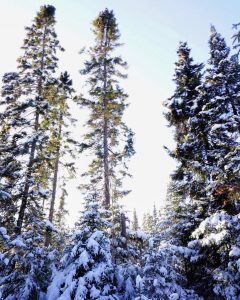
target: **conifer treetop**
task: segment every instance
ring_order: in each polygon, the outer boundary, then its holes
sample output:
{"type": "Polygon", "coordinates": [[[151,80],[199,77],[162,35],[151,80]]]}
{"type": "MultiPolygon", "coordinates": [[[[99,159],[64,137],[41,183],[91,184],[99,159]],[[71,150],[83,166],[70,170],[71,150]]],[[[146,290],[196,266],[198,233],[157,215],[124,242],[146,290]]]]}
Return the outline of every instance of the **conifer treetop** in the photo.
{"type": "Polygon", "coordinates": [[[230,48],[226,45],[225,39],[221,36],[221,34],[217,32],[216,28],[212,25],[211,24],[210,31],[210,37],[209,41],[210,55],[209,64],[212,65],[217,68],[219,67],[219,63],[223,60],[227,58],[230,52],[230,48]]]}
{"type": "MultiPolygon", "coordinates": [[[[100,43],[104,43],[104,46],[108,46],[111,47],[112,42],[113,42],[117,41],[120,37],[120,33],[118,27],[118,23],[117,25],[116,19],[112,10],[108,10],[107,7],[104,11],[100,12],[98,16],[93,22],[93,31],[96,36],[96,41],[100,41],[100,43]]],[[[112,45],[112,46],[116,47],[116,44],[112,45]]]]}
{"type": "Polygon", "coordinates": [[[36,24],[38,28],[40,28],[45,25],[51,25],[55,23],[55,10],[56,10],[54,6],[50,5],[43,5],[45,6],[41,6],[39,12],[38,12],[36,17],[35,17],[34,21],[36,24]]]}

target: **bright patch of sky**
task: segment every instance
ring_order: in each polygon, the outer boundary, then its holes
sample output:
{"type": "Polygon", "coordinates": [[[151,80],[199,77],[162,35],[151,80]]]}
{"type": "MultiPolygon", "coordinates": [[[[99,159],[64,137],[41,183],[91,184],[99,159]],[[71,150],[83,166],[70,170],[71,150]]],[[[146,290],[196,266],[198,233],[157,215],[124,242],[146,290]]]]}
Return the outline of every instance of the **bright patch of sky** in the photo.
{"type": "MultiPolygon", "coordinates": [[[[74,86],[78,93],[82,92],[84,88],[84,78],[78,74],[84,59],[78,54],[81,47],[93,45],[93,35],[90,29],[92,20],[106,7],[114,10],[121,34],[121,40],[124,44],[118,51],[129,64],[128,79],[121,83],[129,95],[130,106],[126,113],[125,120],[135,133],[135,142],[136,154],[130,164],[130,170],[134,177],[126,184],[131,187],[132,191],[123,202],[131,213],[135,207],[140,215],[145,211],[151,211],[154,201],[157,207],[163,206],[169,176],[175,165],[163,149],[163,144],[173,148],[172,135],[164,119],[162,102],[172,94],[174,90],[172,79],[176,57],[176,51],[179,41],[187,41],[192,49],[192,54],[196,62],[206,62],[208,58],[208,40],[211,23],[224,36],[231,46],[232,24],[240,22],[240,1],[204,0],[199,1],[185,0],[151,0],[145,1],[129,0],[56,0],[50,1],[34,0],[0,0],[0,34],[1,38],[0,59],[0,77],[5,72],[14,71],[16,67],[16,59],[21,53],[20,48],[25,35],[24,27],[30,24],[40,6],[44,4],[53,4],[56,8],[56,28],[61,44],[66,50],[60,57],[59,70],[67,70],[73,78],[74,86]]],[[[70,212],[70,224],[74,224],[82,202],[82,196],[75,186],[82,182],[79,175],[77,182],[72,182],[69,187],[68,207],[70,212]]],[[[80,121],[77,129],[81,138],[81,125],[86,116],[80,111],[77,115],[80,121]]],[[[84,172],[84,157],[79,163],[79,173],[84,172]]]]}

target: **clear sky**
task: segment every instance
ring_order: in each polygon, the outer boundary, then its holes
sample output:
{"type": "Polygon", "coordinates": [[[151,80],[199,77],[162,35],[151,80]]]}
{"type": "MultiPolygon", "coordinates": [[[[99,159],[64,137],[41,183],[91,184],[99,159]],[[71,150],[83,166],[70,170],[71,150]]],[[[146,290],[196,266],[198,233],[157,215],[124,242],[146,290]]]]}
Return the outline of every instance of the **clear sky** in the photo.
{"type": "MultiPolygon", "coordinates": [[[[84,60],[78,53],[81,47],[93,45],[93,35],[90,29],[92,20],[106,7],[114,10],[121,34],[121,40],[125,45],[117,50],[129,64],[128,79],[121,84],[129,95],[130,106],[126,113],[126,121],[135,133],[135,142],[136,154],[130,165],[130,170],[133,176],[129,185],[132,189],[132,193],[123,200],[130,212],[136,207],[137,211],[141,216],[144,211],[152,210],[153,202],[159,207],[164,202],[169,175],[174,167],[174,163],[163,150],[163,145],[173,147],[171,131],[166,127],[166,123],[162,114],[163,110],[162,102],[172,94],[174,90],[172,79],[176,57],[176,51],[179,41],[187,41],[192,50],[192,54],[196,62],[206,62],[208,58],[208,40],[211,23],[224,36],[231,46],[232,24],[240,22],[240,2],[236,0],[118,0],[56,0],[52,1],[32,0],[0,0],[0,35],[1,39],[0,58],[0,77],[5,72],[14,71],[16,67],[16,59],[21,53],[20,48],[25,35],[24,27],[30,24],[41,4],[53,4],[56,8],[56,17],[57,21],[56,30],[62,45],[66,50],[60,57],[59,70],[67,70],[72,76],[75,89],[79,92],[83,90],[84,78],[78,74],[84,60]]],[[[82,196],[75,188],[76,181],[69,186],[69,199],[70,223],[73,224],[81,207],[82,196]]],[[[81,126],[84,116],[81,111],[76,113],[80,120],[77,130],[81,139],[81,126]]],[[[84,172],[84,159],[79,162],[79,173],[84,172]]],[[[81,183],[80,175],[76,182],[81,183]]]]}

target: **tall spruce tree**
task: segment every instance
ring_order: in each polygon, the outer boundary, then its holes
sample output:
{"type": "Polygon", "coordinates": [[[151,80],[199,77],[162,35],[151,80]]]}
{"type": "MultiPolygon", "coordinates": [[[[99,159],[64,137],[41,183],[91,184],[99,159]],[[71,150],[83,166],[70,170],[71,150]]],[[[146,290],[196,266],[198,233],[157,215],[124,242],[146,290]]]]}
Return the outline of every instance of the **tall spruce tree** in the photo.
{"type": "Polygon", "coordinates": [[[118,84],[118,78],[124,78],[127,76],[121,73],[120,68],[126,68],[126,64],[120,56],[115,56],[114,51],[120,46],[119,41],[120,35],[113,12],[107,9],[100,13],[93,23],[93,30],[95,37],[95,45],[89,49],[90,60],[85,62],[85,68],[80,72],[88,77],[90,99],[82,99],[82,105],[90,110],[90,117],[86,125],[89,130],[85,137],[84,149],[90,150],[94,157],[86,174],[90,180],[84,187],[87,192],[97,191],[99,201],[103,203],[104,207],[108,208],[126,193],[122,188],[122,178],[129,174],[127,172],[126,160],[134,153],[133,146],[133,132],[122,122],[123,114],[127,106],[126,100],[127,96],[118,84]]]}
{"type": "Polygon", "coordinates": [[[134,154],[133,143],[133,133],[126,125],[123,121],[123,117],[127,104],[127,95],[119,85],[119,79],[123,79],[127,76],[121,72],[126,69],[127,65],[120,56],[116,56],[115,51],[121,44],[119,43],[120,35],[114,14],[111,10],[104,9],[93,22],[93,32],[95,36],[95,45],[89,49],[88,53],[90,57],[81,73],[88,76],[89,94],[89,99],[82,98],[82,106],[87,108],[91,114],[86,124],[88,131],[84,137],[83,149],[88,151],[93,155],[93,159],[89,166],[88,171],[84,174],[87,182],[82,185],[82,189],[86,196],[95,195],[103,207],[108,210],[112,225],[110,231],[111,252],[113,260],[119,266],[115,265],[115,278],[123,277],[123,283],[118,286],[119,294],[127,294],[123,287],[126,286],[126,282],[129,278],[126,265],[128,262],[129,250],[127,242],[127,220],[124,212],[118,201],[130,191],[123,190],[123,179],[127,176],[129,176],[127,164],[127,160],[134,154]]]}
{"type": "Polygon", "coordinates": [[[49,5],[41,7],[34,20],[32,26],[26,28],[27,34],[22,47],[24,53],[18,60],[18,73],[4,74],[4,85],[2,91],[5,101],[4,119],[7,125],[11,127],[11,139],[17,139],[16,148],[21,155],[22,177],[18,187],[19,190],[18,195],[19,207],[16,230],[16,233],[21,233],[24,223],[29,223],[31,219],[42,211],[40,202],[37,199],[46,197],[47,181],[50,175],[45,169],[44,175],[41,169],[44,165],[48,165],[49,157],[44,156],[45,152],[44,145],[47,145],[48,137],[47,128],[45,125],[48,114],[50,110],[49,95],[51,92],[51,88],[56,82],[54,76],[57,66],[57,60],[56,53],[58,49],[62,50],[58,40],[54,29],[55,19],[55,8],[49,5]]]}
{"type": "Polygon", "coordinates": [[[204,196],[204,180],[201,175],[196,169],[200,163],[197,159],[197,154],[199,150],[194,143],[198,139],[199,131],[192,129],[190,132],[191,123],[201,109],[199,101],[199,96],[201,84],[203,64],[195,64],[190,54],[190,50],[187,44],[181,42],[177,51],[178,57],[178,61],[174,64],[176,65],[174,77],[174,81],[176,85],[174,95],[165,102],[167,110],[165,115],[168,121],[170,126],[174,127],[174,137],[176,144],[176,149],[168,152],[172,157],[177,160],[178,164],[176,169],[172,175],[172,182],[169,190],[167,202],[167,216],[168,222],[172,222],[170,238],[180,245],[187,245],[194,225],[198,219],[201,209],[197,213],[194,201],[200,201],[204,196]]]}
{"type": "Polygon", "coordinates": [[[120,56],[116,56],[114,52],[120,45],[119,41],[120,35],[115,17],[112,11],[106,9],[93,21],[93,31],[95,35],[95,46],[90,48],[89,53],[91,59],[85,62],[85,67],[80,73],[88,75],[89,93],[90,99],[82,98],[82,105],[90,110],[90,116],[87,125],[88,131],[84,137],[83,149],[88,149],[94,157],[89,166],[89,170],[84,175],[88,177],[88,182],[82,185],[83,190],[88,197],[90,193],[97,194],[98,200],[105,208],[110,211],[112,221],[111,238],[112,254],[119,262],[120,256],[115,251],[125,254],[121,257],[126,257],[126,220],[125,215],[118,202],[121,198],[129,192],[122,189],[122,183],[125,176],[129,176],[128,172],[127,161],[134,153],[133,144],[133,133],[126,125],[123,121],[123,114],[128,104],[126,103],[127,95],[119,85],[118,80],[127,77],[121,73],[121,69],[125,69],[127,65],[120,56]]]}
{"type": "Polygon", "coordinates": [[[210,66],[207,71],[205,86],[205,96],[203,109],[202,113],[208,122],[207,131],[210,150],[208,153],[208,160],[211,170],[208,185],[208,189],[212,197],[214,209],[219,208],[223,208],[231,214],[237,213],[238,209],[236,206],[235,195],[238,191],[239,161],[239,118],[238,111],[239,101],[238,97],[240,85],[239,84],[239,66],[237,62],[229,56],[230,50],[227,46],[224,40],[212,25],[211,30],[211,34],[209,42],[210,50],[210,57],[209,62],[210,66]]]}
{"type": "Polygon", "coordinates": [[[14,208],[18,215],[15,224],[15,234],[11,234],[5,247],[3,257],[5,264],[5,268],[1,269],[1,290],[3,299],[37,299],[44,297],[51,274],[51,266],[54,255],[43,248],[46,225],[44,218],[43,201],[48,197],[49,181],[53,171],[52,162],[55,156],[55,151],[48,150],[51,134],[51,129],[48,125],[53,109],[52,101],[53,91],[59,85],[59,81],[55,75],[58,60],[56,56],[57,50],[62,50],[54,30],[55,20],[55,8],[50,5],[41,7],[31,26],[26,28],[27,34],[22,49],[24,53],[18,60],[18,72],[8,73],[3,76],[2,101],[3,109],[1,127],[1,132],[6,135],[1,135],[1,140],[6,140],[1,156],[1,169],[5,172],[0,176],[4,186],[2,194],[13,200],[14,208]],[[8,185],[14,179],[14,187],[8,185]],[[14,159],[9,165],[11,154],[14,159]]]}
{"type": "Polygon", "coordinates": [[[239,197],[239,122],[238,110],[239,78],[239,66],[235,58],[230,57],[230,50],[227,46],[224,39],[212,25],[209,43],[210,51],[209,67],[207,70],[206,76],[201,95],[202,108],[195,120],[201,120],[204,130],[205,148],[203,157],[205,157],[205,164],[202,164],[201,168],[205,174],[206,194],[208,200],[206,210],[206,217],[195,230],[192,234],[194,240],[188,244],[193,249],[198,250],[199,258],[196,262],[195,267],[195,275],[194,282],[199,293],[208,299],[219,299],[220,296],[226,299],[237,299],[239,296],[239,289],[235,272],[230,268],[234,266],[234,259],[233,249],[237,249],[239,237],[238,226],[235,227],[235,222],[239,215],[239,207],[238,203],[239,197]],[[231,281],[231,286],[224,284],[221,275],[231,281]]]}

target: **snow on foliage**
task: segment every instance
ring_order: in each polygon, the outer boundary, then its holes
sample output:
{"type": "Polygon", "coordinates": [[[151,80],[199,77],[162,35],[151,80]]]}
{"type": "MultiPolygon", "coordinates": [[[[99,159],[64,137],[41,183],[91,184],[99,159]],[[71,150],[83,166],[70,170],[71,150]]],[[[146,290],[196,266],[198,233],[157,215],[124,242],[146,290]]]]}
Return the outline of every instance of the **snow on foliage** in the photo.
{"type": "Polygon", "coordinates": [[[47,296],[48,300],[83,299],[89,298],[92,299],[106,300],[117,299],[116,294],[116,289],[113,283],[113,278],[114,272],[111,260],[109,240],[104,232],[98,229],[103,225],[99,212],[99,206],[96,202],[88,200],[85,206],[86,210],[83,214],[79,224],[80,230],[75,233],[71,244],[66,250],[63,259],[61,260],[62,264],[61,268],[54,274],[53,281],[48,290],[47,296]]]}
{"type": "MultiPolygon", "coordinates": [[[[156,240],[150,242],[148,250],[145,256],[145,261],[143,270],[142,289],[142,294],[149,299],[200,299],[193,291],[184,287],[184,283],[186,283],[186,279],[184,278],[184,274],[180,274],[183,267],[183,261],[181,258],[182,254],[185,253],[184,248],[180,247],[181,248],[179,252],[177,250],[178,247],[165,242],[161,243],[158,248],[157,245],[156,240]],[[180,298],[175,298],[178,296],[180,298]]],[[[186,256],[189,256],[189,252],[192,250],[187,250],[186,256]]]]}

